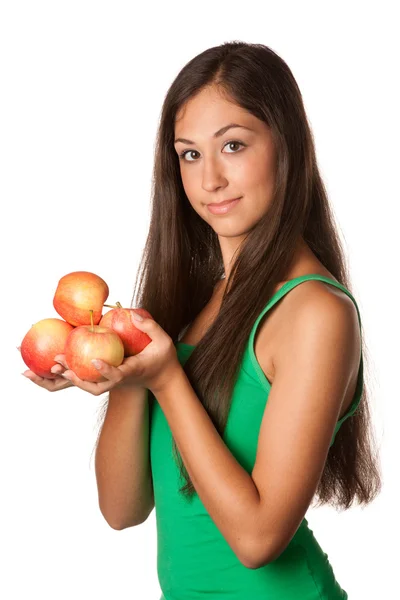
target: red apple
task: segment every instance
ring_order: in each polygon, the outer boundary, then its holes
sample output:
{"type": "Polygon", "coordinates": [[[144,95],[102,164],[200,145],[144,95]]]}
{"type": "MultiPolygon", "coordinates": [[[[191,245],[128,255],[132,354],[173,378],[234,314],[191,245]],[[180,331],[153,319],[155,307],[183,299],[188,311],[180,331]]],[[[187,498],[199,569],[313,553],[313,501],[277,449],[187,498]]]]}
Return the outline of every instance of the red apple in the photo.
{"type": "Polygon", "coordinates": [[[89,326],[83,325],[73,329],[66,340],[64,352],[67,365],[79,378],[86,381],[95,382],[105,381],[105,379],[90,361],[93,359],[99,359],[113,366],[117,367],[123,362],[124,356],[124,349],[123,344],[117,333],[111,329],[97,325],[89,326]]]}
{"type": "Polygon", "coordinates": [[[69,323],[74,326],[89,325],[91,324],[90,310],[93,309],[93,322],[95,326],[101,320],[103,305],[109,294],[109,289],[107,283],[100,277],[96,274],[84,271],[78,271],[67,274],[60,279],[53,300],[53,305],[58,314],[69,323]]]}
{"type": "Polygon", "coordinates": [[[69,335],[74,329],[72,325],[58,318],[48,318],[39,321],[31,327],[23,339],[20,348],[22,358],[28,368],[38,375],[50,379],[54,379],[58,375],[51,373],[51,369],[56,363],[53,358],[58,354],[63,354],[66,341],[69,335]]]}
{"type": "Polygon", "coordinates": [[[102,318],[99,324],[101,326],[108,327],[115,331],[119,336],[123,343],[124,347],[125,356],[132,356],[139,353],[151,342],[151,338],[144,332],[135,327],[134,323],[131,316],[134,311],[146,318],[152,318],[151,314],[146,310],[142,308],[123,308],[117,301],[117,307],[107,312],[102,318]]]}

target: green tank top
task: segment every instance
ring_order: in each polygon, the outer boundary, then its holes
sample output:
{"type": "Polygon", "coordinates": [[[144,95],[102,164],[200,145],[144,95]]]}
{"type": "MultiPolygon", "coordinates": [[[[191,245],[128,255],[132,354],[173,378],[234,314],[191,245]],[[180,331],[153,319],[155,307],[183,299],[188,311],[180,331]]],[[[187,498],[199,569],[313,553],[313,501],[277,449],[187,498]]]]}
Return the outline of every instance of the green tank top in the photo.
{"type": "MultiPolygon", "coordinates": [[[[238,559],[212,520],[197,494],[187,501],[178,491],[184,483],[172,452],[172,435],[167,421],[158,403],[152,398],[150,416],[150,451],[155,503],[157,535],[157,572],[162,595],[160,600],[218,600],[223,598],[229,600],[342,600],[349,597],[337,581],[327,555],[320,546],[304,518],[288,546],[274,562],[257,569],[248,569],[238,559]]],[[[361,329],[360,313],[354,298],[345,287],[330,278],[317,274],[309,274],[289,280],[273,295],[257,319],[251,331],[233,393],[232,401],[223,440],[242,467],[251,475],[255,462],[259,430],[271,386],[257,360],[254,351],[254,337],[261,319],[285,294],[304,281],[319,280],[336,286],[347,294],[356,306],[361,329]]],[[[342,423],[356,411],[361,396],[363,383],[363,363],[361,354],[358,381],[353,400],[347,413],[337,422],[330,446],[334,443],[336,434],[342,423]]],[[[177,341],[177,353],[182,366],[188,358],[194,346],[177,341]]]]}

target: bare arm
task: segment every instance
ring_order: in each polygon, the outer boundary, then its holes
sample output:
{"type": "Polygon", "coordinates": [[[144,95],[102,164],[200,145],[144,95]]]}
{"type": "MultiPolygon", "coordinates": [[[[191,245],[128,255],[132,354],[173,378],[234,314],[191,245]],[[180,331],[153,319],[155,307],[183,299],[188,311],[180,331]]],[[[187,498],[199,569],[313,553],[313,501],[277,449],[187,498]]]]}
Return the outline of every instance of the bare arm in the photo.
{"type": "Polygon", "coordinates": [[[118,530],[137,525],[146,520],[154,506],[154,501],[149,452],[149,410],[148,389],[140,387],[132,386],[110,390],[107,410],[96,451],[95,460],[95,467],[100,509],[109,526],[118,530]]]}
{"type": "MultiPolygon", "coordinates": [[[[154,501],[149,452],[149,408],[148,389],[129,382],[129,362],[133,359],[127,358],[124,362],[125,372],[122,378],[119,370],[104,364],[102,370],[111,382],[114,374],[115,387],[109,390],[109,399],[106,414],[96,449],[95,466],[100,510],[109,525],[115,529],[121,529],[140,524],[148,517],[154,507],[154,501]]],[[[105,392],[95,388],[101,384],[89,383],[81,380],[69,370],[63,354],[54,357],[58,364],[52,367],[51,371],[57,376],[53,379],[42,378],[29,369],[22,373],[34,383],[51,392],[58,391],[74,385],[96,396],[105,392]],[[71,373],[67,381],[64,377],[67,372],[71,373]]]]}

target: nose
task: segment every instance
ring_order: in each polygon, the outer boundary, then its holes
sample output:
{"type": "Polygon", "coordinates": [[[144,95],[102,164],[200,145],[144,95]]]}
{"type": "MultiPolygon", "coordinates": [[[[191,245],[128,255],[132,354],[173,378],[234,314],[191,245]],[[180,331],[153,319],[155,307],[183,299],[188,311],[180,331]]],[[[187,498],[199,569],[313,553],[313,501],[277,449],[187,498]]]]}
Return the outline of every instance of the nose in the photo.
{"type": "Polygon", "coordinates": [[[212,158],[203,161],[204,168],[203,171],[202,186],[204,190],[211,192],[217,188],[226,186],[227,182],[226,178],[223,172],[223,167],[216,158],[212,158]]]}

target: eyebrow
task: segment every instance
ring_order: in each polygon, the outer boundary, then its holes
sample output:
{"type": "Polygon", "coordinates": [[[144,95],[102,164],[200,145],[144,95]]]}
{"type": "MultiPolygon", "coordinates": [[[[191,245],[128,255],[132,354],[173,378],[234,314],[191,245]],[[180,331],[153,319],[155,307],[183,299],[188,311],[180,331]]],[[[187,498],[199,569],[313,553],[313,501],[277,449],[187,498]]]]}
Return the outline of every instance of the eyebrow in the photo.
{"type": "MultiPolygon", "coordinates": [[[[255,131],[247,127],[236,123],[232,123],[223,127],[216,132],[214,133],[213,138],[217,138],[221,136],[228,130],[232,128],[241,128],[246,129],[250,131],[255,131]]],[[[183,138],[178,138],[174,140],[174,143],[181,142],[187,144],[194,144],[197,142],[183,138]]]]}

